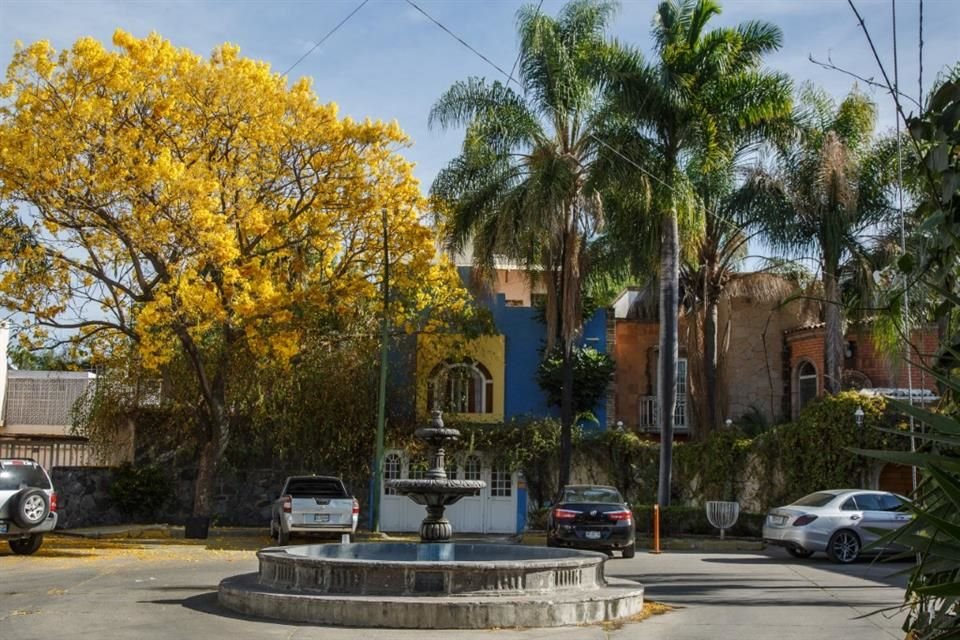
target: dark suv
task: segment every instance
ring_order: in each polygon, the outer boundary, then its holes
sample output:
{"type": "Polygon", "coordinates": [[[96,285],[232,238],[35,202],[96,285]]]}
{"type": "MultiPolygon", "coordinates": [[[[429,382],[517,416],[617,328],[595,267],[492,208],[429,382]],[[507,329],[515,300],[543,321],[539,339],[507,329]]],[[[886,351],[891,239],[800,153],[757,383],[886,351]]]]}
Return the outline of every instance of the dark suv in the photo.
{"type": "Polygon", "coordinates": [[[15,554],[29,555],[37,551],[43,543],[43,534],[53,530],[57,523],[57,499],[49,476],[42,466],[32,459],[24,458],[0,458],[0,539],[6,539],[15,554]]]}

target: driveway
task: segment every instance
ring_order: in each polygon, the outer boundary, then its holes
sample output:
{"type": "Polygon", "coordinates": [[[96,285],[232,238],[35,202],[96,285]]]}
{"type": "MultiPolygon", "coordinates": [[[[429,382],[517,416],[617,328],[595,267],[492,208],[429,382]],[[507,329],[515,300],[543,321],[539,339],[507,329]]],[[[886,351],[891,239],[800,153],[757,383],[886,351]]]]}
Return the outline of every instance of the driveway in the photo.
{"type": "Polygon", "coordinates": [[[215,589],[223,577],[256,571],[257,561],[249,549],[268,544],[267,538],[246,541],[215,540],[202,544],[187,544],[182,541],[149,541],[53,540],[34,557],[19,557],[0,550],[0,636],[4,639],[94,638],[98,640],[171,638],[290,639],[438,640],[442,638],[491,638],[495,640],[676,638],[691,639],[811,638],[838,637],[849,639],[901,638],[900,617],[857,617],[880,608],[898,605],[902,598],[902,583],[883,577],[907,565],[874,565],[866,562],[840,568],[824,560],[796,561],[774,549],[768,554],[640,553],[632,560],[615,559],[607,563],[608,574],[640,580],[647,586],[647,598],[672,605],[675,610],[640,622],[604,628],[600,626],[547,629],[437,632],[324,628],[244,619],[218,608],[215,589]]]}

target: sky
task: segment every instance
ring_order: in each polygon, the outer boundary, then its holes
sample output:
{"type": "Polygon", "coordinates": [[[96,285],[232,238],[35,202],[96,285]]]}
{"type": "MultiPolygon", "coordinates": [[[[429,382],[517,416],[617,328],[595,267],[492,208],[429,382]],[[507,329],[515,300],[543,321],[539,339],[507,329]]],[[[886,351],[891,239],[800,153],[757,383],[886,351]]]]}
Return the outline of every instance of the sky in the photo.
{"type": "MultiPolygon", "coordinates": [[[[454,82],[474,75],[503,80],[502,74],[451,37],[404,0],[369,0],[350,20],[291,70],[290,79],[309,75],[322,102],[337,102],[344,116],[398,121],[413,143],[400,151],[416,165],[415,172],[425,191],[438,171],[458,153],[463,132],[432,130],[426,124],[431,105],[454,82]]],[[[45,38],[58,48],[65,48],[84,35],[109,43],[117,27],[142,37],[154,30],[175,44],[205,55],[224,41],[240,45],[242,55],[266,61],[277,71],[285,71],[360,4],[361,0],[165,0],[0,0],[0,67],[7,69],[16,40],[28,43],[45,38]]],[[[778,24],[784,35],[783,49],[767,58],[767,66],[790,74],[796,82],[812,81],[839,99],[858,81],[840,72],[825,69],[809,61],[809,56],[833,63],[862,77],[882,79],[864,34],[846,0],[722,0],[723,12],[711,25],[733,25],[753,18],[778,24]]],[[[414,0],[425,11],[503,69],[510,71],[517,56],[515,15],[524,0],[414,0]]],[[[923,83],[926,91],[937,72],[960,59],[960,0],[923,0],[923,83]]],[[[900,91],[918,97],[919,0],[896,1],[900,91]]],[[[650,26],[658,0],[624,0],[609,34],[648,53],[651,47],[650,26]]],[[[893,64],[891,0],[854,0],[892,77],[893,64]]],[[[859,84],[879,105],[878,131],[892,130],[896,121],[892,100],[883,91],[859,84]]],[[[563,5],[562,0],[544,0],[540,10],[554,16],[563,5]]]]}

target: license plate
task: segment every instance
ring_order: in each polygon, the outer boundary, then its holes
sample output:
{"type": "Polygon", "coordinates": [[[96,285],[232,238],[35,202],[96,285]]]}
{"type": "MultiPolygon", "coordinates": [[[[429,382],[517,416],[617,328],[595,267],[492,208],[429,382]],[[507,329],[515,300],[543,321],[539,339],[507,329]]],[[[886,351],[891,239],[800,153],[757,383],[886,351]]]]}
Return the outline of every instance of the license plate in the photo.
{"type": "Polygon", "coordinates": [[[771,524],[781,525],[785,524],[787,520],[787,516],[770,516],[771,524]]]}
{"type": "Polygon", "coordinates": [[[600,539],[601,537],[601,532],[599,531],[586,531],[584,536],[588,539],[600,539]]]}
{"type": "Polygon", "coordinates": [[[0,524],[0,534],[4,534],[7,533],[8,529],[8,524],[4,522],[0,524]]]}
{"type": "Polygon", "coordinates": [[[314,522],[324,522],[322,523],[329,522],[330,515],[329,514],[314,514],[314,522]]]}

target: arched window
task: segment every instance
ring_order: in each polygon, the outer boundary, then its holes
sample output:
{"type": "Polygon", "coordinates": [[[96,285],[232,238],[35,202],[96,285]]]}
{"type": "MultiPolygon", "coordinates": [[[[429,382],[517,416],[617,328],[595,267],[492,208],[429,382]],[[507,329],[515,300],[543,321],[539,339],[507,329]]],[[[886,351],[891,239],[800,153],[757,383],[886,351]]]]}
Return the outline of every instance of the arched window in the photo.
{"type": "Polygon", "coordinates": [[[431,374],[428,386],[428,407],[452,413],[493,413],[493,379],[488,369],[481,363],[469,360],[459,362],[447,361],[436,366],[431,374]]]}
{"type": "Polygon", "coordinates": [[[385,456],[383,464],[384,486],[384,495],[396,495],[396,491],[386,486],[386,480],[400,479],[401,475],[401,458],[397,453],[392,453],[385,456]]]}
{"type": "Polygon", "coordinates": [[[805,361],[797,368],[797,406],[796,410],[798,414],[807,404],[817,397],[818,388],[817,373],[815,366],[809,361],[805,361]]]}

